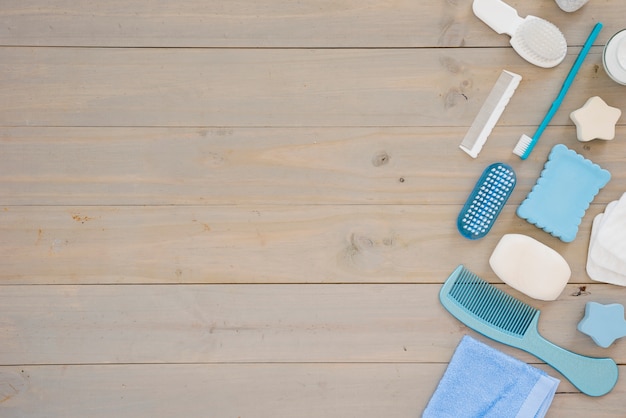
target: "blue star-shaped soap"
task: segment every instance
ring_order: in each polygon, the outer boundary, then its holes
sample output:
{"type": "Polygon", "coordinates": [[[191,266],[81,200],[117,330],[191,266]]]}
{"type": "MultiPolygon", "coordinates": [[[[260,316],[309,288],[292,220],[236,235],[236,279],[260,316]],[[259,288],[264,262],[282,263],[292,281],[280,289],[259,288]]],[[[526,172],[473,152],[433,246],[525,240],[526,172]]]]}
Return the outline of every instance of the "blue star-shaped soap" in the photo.
{"type": "Polygon", "coordinates": [[[594,302],[587,302],[583,319],[579,323],[577,329],[581,332],[591,337],[595,343],[601,347],[606,348],[610,346],[616,339],[626,336],[626,321],[624,318],[624,306],[617,303],[605,305],[594,302]]]}

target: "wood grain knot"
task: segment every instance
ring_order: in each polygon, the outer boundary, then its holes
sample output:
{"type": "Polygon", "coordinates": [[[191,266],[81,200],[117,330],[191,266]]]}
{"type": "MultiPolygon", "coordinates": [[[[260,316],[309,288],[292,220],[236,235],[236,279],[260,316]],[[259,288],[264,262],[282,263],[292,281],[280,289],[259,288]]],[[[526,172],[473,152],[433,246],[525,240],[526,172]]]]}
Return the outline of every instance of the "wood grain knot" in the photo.
{"type": "Polygon", "coordinates": [[[444,99],[444,109],[448,110],[453,108],[459,105],[459,104],[468,100],[468,96],[463,93],[460,89],[456,88],[451,88],[447,93],[444,99]]]}
{"type": "Polygon", "coordinates": [[[372,159],[372,163],[375,167],[379,167],[385,165],[389,163],[390,157],[388,153],[384,151],[381,151],[374,155],[372,159]]]}

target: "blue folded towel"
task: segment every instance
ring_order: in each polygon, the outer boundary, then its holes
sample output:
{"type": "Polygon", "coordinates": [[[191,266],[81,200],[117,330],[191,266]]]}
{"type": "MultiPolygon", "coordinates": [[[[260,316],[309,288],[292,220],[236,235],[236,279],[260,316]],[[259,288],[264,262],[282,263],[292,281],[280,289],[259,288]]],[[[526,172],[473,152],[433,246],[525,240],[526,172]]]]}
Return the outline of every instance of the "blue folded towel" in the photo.
{"type": "Polygon", "coordinates": [[[435,392],[429,402],[422,416],[424,418],[441,418],[486,417],[503,418],[512,417],[525,418],[544,417],[553,399],[559,380],[549,376],[544,372],[482,343],[469,336],[464,336],[457,348],[435,392]]]}

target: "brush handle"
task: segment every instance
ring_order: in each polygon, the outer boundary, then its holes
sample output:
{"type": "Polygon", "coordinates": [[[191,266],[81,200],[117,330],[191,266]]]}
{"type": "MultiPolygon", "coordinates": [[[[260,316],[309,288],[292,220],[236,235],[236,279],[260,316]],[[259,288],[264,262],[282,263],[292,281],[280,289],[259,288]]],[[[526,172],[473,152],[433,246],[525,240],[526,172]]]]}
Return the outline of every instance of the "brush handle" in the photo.
{"type": "Polygon", "coordinates": [[[526,159],[530,154],[536,144],[553,117],[558,110],[574,80],[585,58],[603,26],[601,22],[598,22],[591,31],[569,72],[561,87],[561,88],[556,98],[551,105],[549,110],[544,117],[534,134],[531,141],[521,159],[526,159]]]}
{"type": "Polygon", "coordinates": [[[615,362],[610,358],[594,358],[580,355],[564,349],[550,342],[537,333],[535,324],[532,324],[523,340],[523,344],[519,347],[538,357],[557,370],[582,392],[590,396],[602,396],[612,390],[618,380],[618,368],[615,362]]]}
{"type": "Polygon", "coordinates": [[[517,28],[524,20],[518,14],[514,8],[500,0],[474,0],[472,8],[475,15],[479,18],[486,24],[499,34],[507,33],[510,36],[513,36],[517,28]]]}
{"type": "Polygon", "coordinates": [[[583,47],[579,53],[574,63],[570,69],[566,78],[563,83],[557,96],[532,139],[538,138],[543,132],[558,109],[563,101],[590,49],[602,28],[602,23],[598,22],[594,27],[588,37],[583,47]]]}

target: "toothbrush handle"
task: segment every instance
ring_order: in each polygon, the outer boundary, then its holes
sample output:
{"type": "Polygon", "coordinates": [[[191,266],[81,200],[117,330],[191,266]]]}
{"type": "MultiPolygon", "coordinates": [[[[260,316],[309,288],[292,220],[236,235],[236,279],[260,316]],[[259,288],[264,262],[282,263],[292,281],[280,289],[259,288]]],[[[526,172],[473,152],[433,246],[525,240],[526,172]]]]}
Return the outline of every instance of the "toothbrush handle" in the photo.
{"type": "Polygon", "coordinates": [[[567,76],[555,101],[559,105],[560,105],[580,68],[590,49],[603,26],[602,22],[597,22],[594,26],[587,38],[574,63],[570,69],[567,76]]]}
{"type": "Polygon", "coordinates": [[[533,147],[549,124],[551,120],[558,110],[562,101],[562,97],[560,100],[555,100],[551,105],[549,110],[544,117],[542,121],[535,132],[533,136],[533,147]]]}
{"type": "Polygon", "coordinates": [[[564,349],[552,343],[544,338],[536,332],[528,334],[525,339],[523,349],[543,360],[558,371],[569,380],[572,384],[582,392],[590,396],[602,396],[609,392],[616,384],[618,377],[618,368],[615,362],[610,358],[593,358],[577,354],[564,349]]]}
{"type": "Polygon", "coordinates": [[[561,100],[555,100],[552,104],[549,110],[544,117],[542,121],[536,130],[533,136],[524,153],[522,159],[526,159],[530,154],[537,143],[538,143],[539,139],[549,124],[551,120],[558,110],[562,101],[562,97],[561,100]]]}
{"type": "Polygon", "coordinates": [[[594,27],[588,36],[583,47],[579,53],[574,63],[570,69],[566,78],[563,83],[559,92],[556,98],[551,105],[549,110],[546,114],[532,137],[532,141],[525,153],[527,155],[529,155],[553,117],[557,112],[582,64],[599,33],[603,26],[602,22],[598,22],[594,27]]]}

